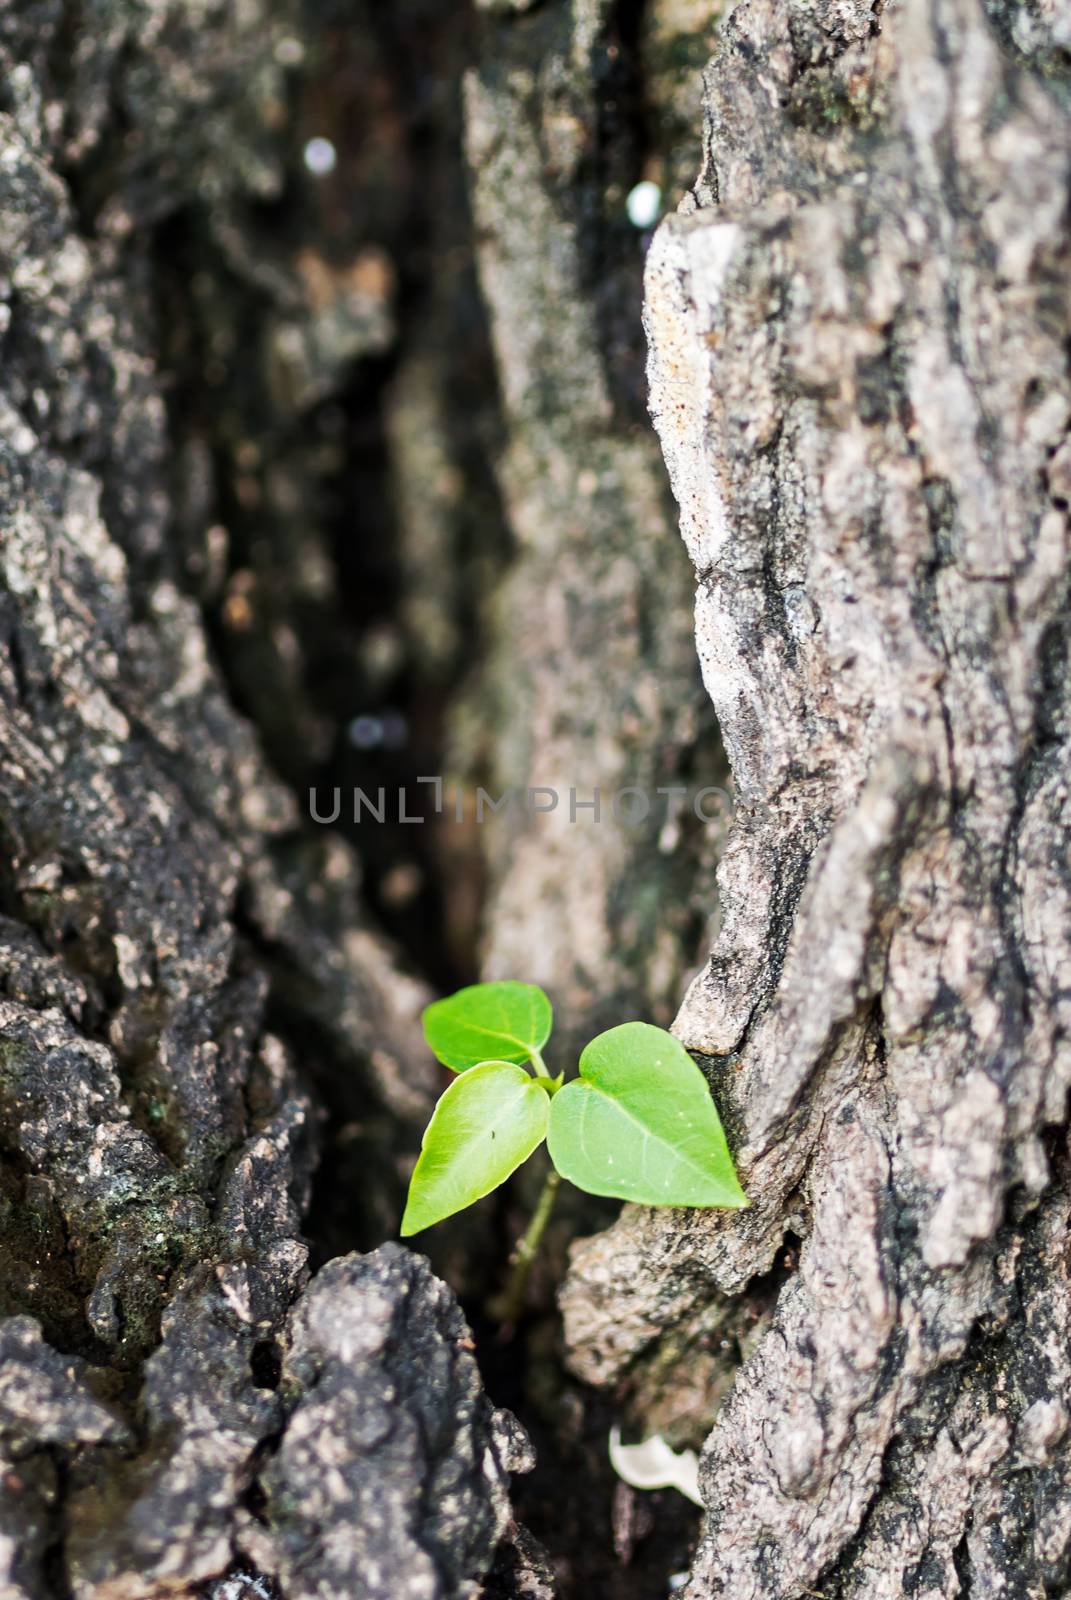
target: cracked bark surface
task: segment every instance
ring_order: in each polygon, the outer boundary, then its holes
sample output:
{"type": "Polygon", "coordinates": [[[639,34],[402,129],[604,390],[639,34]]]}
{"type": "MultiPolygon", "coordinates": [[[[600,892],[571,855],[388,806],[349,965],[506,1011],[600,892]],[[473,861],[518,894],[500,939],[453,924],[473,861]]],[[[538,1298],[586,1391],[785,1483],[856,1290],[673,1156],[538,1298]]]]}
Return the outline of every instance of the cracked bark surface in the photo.
{"type": "MultiPolygon", "coordinates": [[[[704,84],[704,164],[694,199],[660,227],[647,261],[646,305],[652,404],[696,574],[696,641],[737,784],[739,811],[719,872],[724,928],[674,1027],[707,1068],[737,1143],[751,1210],[726,1217],[627,1210],[612,1230],[577,1246],[563,1301],[574,1368],[593,1381],[642,1391],[666,1347],[710,1349],[749,1287],[767,1286],[757,1338],[707,1436],[699,1473],[707,1511],[688,1598],[1038,1596],[1066,1592],[1071,1548],[1067,1131],[1069,942],[1067,649],[1069,437],[1067,208],[1070,140],[1065,20],[1040,10],[956,0],[784,5],[748,0],[727,18],[704,84]]],[[[708,1426],[726,1382],[724,1364],[706,1355],[708,1426]]]]}
{"type": "MultiPolygon", "coordinates": [[[[13,1596],[233,1595],[255,1584],[296,1596],[339,1590],[551,1595],[556,1576],[507,1503],[506,1474],[532,1465],[523,1437],[481,1399],[465,1333],[444,1291],[407,1257],[346,1255],[310,1280],[304,1231],[309,1215],[319,1256],[372,1244],[395,1230],[409,1163],[439,1081],[415,1022],[428,991],[402,965],[369,911],[405,850],[357,858],[353,836],[310,828],[300,800],[313,781],[369,780],[343,753],[353,710],[380,708],[408,674],[436,716],[480,648],[491,658],[457,720],[457,769],[463,782],[602,784],[718,781],[721,761],[691,651],[686,572],[657,450],[639,402],[641,247],[622,210],[640,156],[616,7],[537,6],[527,34],[489,17],[470,81],[469,136],[502,413],[471,282],[459,148],[461,110],[444,90],[465,37],[464,8],[408,1],[392,15],[277,0],[200,8],[106,0],[86,11],[47,2],[11,5],[0,19],[0,266],[3,307],[0,772],[0,1315],[3,1320],[3,1584],[13,1596]],[[317,197],[294,167],[309,133],[334,138],[339,174],[317,197]],[[378,1394],[387,1443],[354,1397],[343,1317],[367,1324],[361,1392],[378,1394]],[[538,204],[538,242],[516,225],[509,161],[538,204]],[[517,313],[536,294],[542,337],[529,341],[517,313]],[[508,588],[493,605],[512,536],[521,550],[508,588]],[[541,397],[524,395],[523,363],[539,358],[541,397]],[[413,1509],[443,1492],[458,1515],[413,1509]]],[[[626,1000],[669,1019],[708,912],[713,836],[684,828],[567,830],[546,851],[534,835],[440,841],[445,941],[471,960],[483,849],[495,906],[487,922],[488,967],[520,962],[551,984],[574,1036],[616,1019],[626,1000]]],[[[652,8],[649,53],[663,62],[651,118],[678,92],[672,53],[695,8],[652,8]]],[[[470,1219],[431,1249],[472,1292],[490,1230],[470,1219]]],[[[665,1547],[683,1547],[688,1519],[675,1519],[665,1547]]],[[[602,1435],[584,1459],[604,1471],[602,1435]]],[[[570,1538],[588,1544],[585,1508],[570,1538]]]]}
{"type": "MultiPolygon", "coordinates": [[[[0,417],[0,1451],[0,1593],[12,1600],[129,1600],[210,1593],[256,1579],[258,1594],[474,1595],[505,1536],[514,1594],[539,1559],[509,1526],[508,1473],[530,1465],[522,1430],[486,1401],[458,1304],[421,1259],[394,1246],[337,1259],[310,1281],[303,1227],[322,1111],[309,1081],[342,1078],[363,1118],[350,1139],[366,1181],[349,1192],[350,1232],[373,1242],[395,1229],[409,1160],[439,1084],[417,1021],[427,995],[366,915],[356,854],[340,837],[317,834],[265,760],[259,735],[233,704],[209,627],[226,569],[225,530],[210,523],[219,486],[207,432],[169,408],[168,337],[192,329],[159,245],[172,218],[202,250],[195,292],[210,300],[231,273],[215,330],[243,309],[255,318],[246,408],[271,395],[260,439],[277,445],[264,505],[248,440],[236,439],[248,502],[261,504],[264,531],[317,480],[295,441],[308,406],[338,389],[347,361],[381,351],[392,327],[388,276],[361,253],[346,268],[257,244],[257,211],[284,191],[278,132],[288,94],[286,66],[304,58],[298,8],[100,4],[78,22],[60,5],[9,6],[0,20],[0,281],[4,354],[0,417]]],[[[316,530],[290,513],[290,594],[322,593],[325,555],[316,530]]],[[[315,744],[315,718],[298,694],[277,696],[276,724],[315,744]]],[[[262,678],[286,686],[272,664],[299,654],[280,626],[266,633],[262,678]]],[[[231,583],[221,606],[237,627],[261,601],[254,585],[231,583]]],[[[222,389],[233,340],[215,343],[222,389]]]]}
{"type": "MultiPolygon", "coordinates": [[[[508,1507],[507,1476],[533,1464],[522,1430],[482,1396],[468,1331],[448,1291],[408,1252],[355,1253],[395,1230],[406,1170],[437,1081],[415,1025],[425,993],[378,930],[352,842],[305,823],[296,795],[331,771],[353,701],[377,707],[407,672],[429,700],[459,698],[452,760],[466,783],[600,785],[719,781],[714,723],[693,685],[686,569],[637,386],[639,241],[623,222],[624,194],[641,174],[695,193],[653,239],[646,279],[652,401],[698,584],[697,633],[705,681],[729,748],[741,811],[721,872],[724,929],[676,1024],[709,1073],[753,1196],[750,1213],[727,1219],[636,1211],[577,1250],[563,1302],[575,1371],[679,1442],[702,1442],[707,1515],[690,1597],[1060,1594],[1069,1581],[1067,739],[1067,18],[1047,4],[750,0],[721,21],[701,127],[692,96],[715,22],[706,0],[484,0],[463,114],[489,341],[472,306],[459,169],[437,142],[462,130],[397,63],[444,49],[434,71],[450,79],[464,31],[451,6],[290,4],[19,0],[0,15],[0,840],[0,1592],[17,1600],[260,1595],[553,1595],[556,1573],[508,1507]],[[336,139],[338,186],[314,205],[294,179],[297,128],[336,139]],[[397,544],[396,578],[324,530],[333,494],[367,546],[397,544]],[[318,1248],[337,1257],[310,1279],[302,1228],[322,1140],[318,1248]],[[391,619],[339,592],[348,559],[351,591],[398,583],[391,619]],[[474,685],[458,686],[474,647],[489,659],[474,685]]],[[[481,919],[478,861],[487,869],[484,967],[549,984],[568,1040],[633,1011],[669,1018],[714,899],[710,836],[533,825],[440,844],[449,940],[466,955],[481,919]]],[[[584,1493],[558,1513],[562,1465],[551,1462],[555,1567],[573,1589],[646,1594],[652,1562],[613,1566],[584,1493]]],[[[530,1362],[568,1471],[595,1478],[608,1414],[562,1389],[545,1340],[530,1362]]],[[[469,1281],[482,1230],[469,1220],[445,1257],[469,1281]]],[[[666,1505],[656,1518],[675,1566],[689,1525],[666,1505]]]]}

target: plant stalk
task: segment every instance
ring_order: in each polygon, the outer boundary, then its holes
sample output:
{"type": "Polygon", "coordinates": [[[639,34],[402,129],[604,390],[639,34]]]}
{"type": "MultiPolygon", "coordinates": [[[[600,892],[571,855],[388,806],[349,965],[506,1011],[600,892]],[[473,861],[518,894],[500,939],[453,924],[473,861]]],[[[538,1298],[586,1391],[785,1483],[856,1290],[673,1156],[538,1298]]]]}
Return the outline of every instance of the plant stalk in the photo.
{"type": "Polygon", "coordinates": [[[553,1209],[555,1199],[561,1180],[557,1171],[552,1167],[547,1175],[529,1224],[514,1251],[512,1275],[503,1300],[502,1323],[505,1329],[515,1325],[523,1310],[525,1295],[532,1265],[537,1255],[544,1231],[553,1209]]]}
{"type": "Polygon", "coordinates": [[[533,1066],[538,1077],[547,1078],[551,1076],[547,1068],[540,1051],[531,1047],[529,1050],[529,1058],[533,1066]]]}

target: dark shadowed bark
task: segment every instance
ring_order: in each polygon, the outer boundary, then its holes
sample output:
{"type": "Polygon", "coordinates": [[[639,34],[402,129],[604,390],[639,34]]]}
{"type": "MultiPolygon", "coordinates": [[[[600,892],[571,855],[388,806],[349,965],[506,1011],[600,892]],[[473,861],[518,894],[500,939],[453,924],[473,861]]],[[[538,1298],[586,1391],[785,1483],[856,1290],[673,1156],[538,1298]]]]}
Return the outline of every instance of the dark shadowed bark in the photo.
{"type": "Polygon", "coordinates": [[[484,1575],[508,1522],[507,1470],[526,1464],[522,1439],[483,1397],[466,1326],[448,1289],[398,1247],[333,1262],[310,1287],[302,1225],[318,1143],[317,1083],[350,1118],[349,1163],[364,1179],[336,1198],[353,1242],[374,1243],[395,1231],[407,1168],[438,1084],[417,1026],[426,987],[405,975],[362,907],[358,859],[340,836],[315,831],[295,793],[273,777],[219,670],[212,629],[236,677],[272,691],[262,734],[296,776],[316,771],[318,733],[307,653],[345,647],[318,520],[323,475],[305,413],[340,386],[347,362],[382,351],[391,334],[388,268],[357,241],[342,262],[319,257],[331,230],[314,216],[301,254],[257,212],[292,192],[276,131],[294,112],[286,72],[318,44],[283,7],[103,5],[76,13],[47,5],[8,6],[1,23],[0,203],[4,348],[0,433],[0,831],[0,1118],[0,1592],[9,1597],[183,1595],[237,1567],[294,1595],[459,1595],[484,1575]],[[283,600],[305,631],[272,614],[271,581],[285,552],[283,600]],[[260,639],[260,662],[248,673],[227,633],[260,639]],[[178,375],[203,370],[218,392],[213,404],[178,375]]]}

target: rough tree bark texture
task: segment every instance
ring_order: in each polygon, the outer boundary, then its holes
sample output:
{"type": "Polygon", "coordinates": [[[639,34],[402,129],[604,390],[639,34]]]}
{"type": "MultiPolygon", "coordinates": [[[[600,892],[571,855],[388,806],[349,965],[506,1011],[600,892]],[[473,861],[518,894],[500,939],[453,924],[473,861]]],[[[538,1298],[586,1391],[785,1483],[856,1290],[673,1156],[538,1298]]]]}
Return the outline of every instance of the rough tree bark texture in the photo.
{"type": "MultiPolygon", "coordinates": [[[[364,1183],[347,1197],[356,1230],[377,1239],[395,1230],[405,1169],[438,1082],[417,1028],[424,988],[404,976],[361,908],[356,860],[340,839],[315,835],[228,698],[194,597],[223,529],[208,530],[213,464],[194,436],[178,470],[157,355],[175,324],[158,229],[178,215],[185,238],[211,236],[202,258],[268,284],[239,366],[290,374],[276,398],[275,429],[292,429],[309,390],[330,393],[345,359],[382,348],[387,320],[383,273],[256,253],[250,206],[282,191],[274,134],[284,116],[284,66],[304,50],[283,7],[101,4],[70,13],[51,4],[7,7],[0,21],[0,240],[4,366],[0,412],[0,830],[0,1593],[12,1600],[192,1595],[237,1564],[294,1597],[472,1594],[508,1525],[508,1469],[528,1465],[522,1434],[483,1397],[467,1328],[451,1295],[419,1258],[395,1246],[332,1261],[309,1285],[301,1228],[314,1156],[316,1112],[266,1008],[278,1001],[307,1079],[330,1067],[361,1108],[364,1183]]],[[[292,540],[291,591],[300,591],[318,553],[305,521],[292,540]]],[[[310,480],[272,461],[277,497],[310,480]]],[[[526,1581],[523,1542],[503,1594],[526,1581]]],[[[216,361],[236,353],[223,313],[216,361]]],[[[249,586],[230,595],[235,619],[249,612],[249,586]]],[[[231,288],[231,316],[249,301],[231,288]]]]}
{"type": "MultiPolygon", "coordinates": [[[[21,0],[0,10],[0,833],[0,1594],[13,1600],[138,1600],[208,1591],[236,1563],[292,1599],[473,1595],[505,1534],[488,1594],[550,1596],[552,1577],[507,1507],[506,1474],[531,1464],[524,1436],[482,1396],[467,1331],[449,1294],[408,1251],[340,1256],[309,1282],[303,1233],[321,1093],[333,1098],[334,1204],[363,1243],[393,1232],[409,1155],[437,1084],[414,1022],[424,995],[370,921],[354,850],[303,822],[296,797],[340,741],[352,689],[412,678],[452,693],[477,639],[491,662],[457,724],[461,776],[505,786],[717,781],[717,746],[692,689],[686,583],[636,385],[639,242],[622,214],[628,185],[643,174],[680,187],[706,154],[693,201],[655,236],[647,272],[652,401],[698,582],[698,653],[732,760],[742,812],[720,877],[726,926],[677,1023],[708,1070],[740,1152],[753,1209],[727,1219],[635,1211],[578,1250],[564,1302],[575,1370],[681,1441],[709,1435],[701,1473],[708,1510],[691,1596],[1043,1596],[1070,1581],[1066,1096],[1071,873],[1067,852],[1068,20],[1057,4],[749,0],[723,21],[701,129],[693,106],[715,9],[704,0],[485,0],[463,109],[477,247],[502,398],[497,412],[467,271],[458,158],[440,159],[452,112],[418,103],[429,76],[409,64],[462,36],[461,6],[232,0],[21,0]],[[353,481],[354,544],[398,544],[400,628],[385,627],[366,594],[383,573],[320,527],[325,485],[353,481]],[[300,120],[337,141],[338,186],[315,204],[292,171],[300,120]],[[349,393],[351,363],[397,359],[389,393],[349,393]],[[421,271],[436,285],[404,338],[421,271]],[[518,558],[498,593],[509,527],[518,558]]],[[[571,1035],[628,1011],[669,1014],[712,899],[709,838],[517,819],[441,855],[459,945],[472,944],[474,860],[488,854],[485,966],[547,980],[571,1035]]]]}
{"type": "MultiPolygon", "coordinates": [[[[307,825],[298,798],[344,743],[351,708],[410,674],[429,701],[448,693],[486,633],[498,688],[477,687],[458,745],[462,778],[591,788],[718,779],[720,755],[691,657],[685,557],[640,396],[639,241],[623,210],[641,163],[694,165],[672,122],[701,56],[695,7],[659,0],[644,19],[652,145],[641,149],[635,39],[618,39],[625,6],[545,4],[533,18],[488,18],[468,107],[481,251],[505,406],[500,417],[468,272],[460,149],[442,159],[466,8],[412,0],[393,9],[292,0],[27,3],[0,11],[0,246],[3,300],[0,784],[3,1037],[0,1061],[4,1495],[3,1581],[13,1596],[183,1594],[242,1560],[294,1596],[340,1590],[462,1593],[485,1572],[507,1517],[503,1473],[527,1456],[480,1398],[463,1328],[432,1279],[388,1253],[307,1279],[303,1230],[324,1096],[331,1110],[314,1229],[321,1254],[395,1231],[406,1169],[438,1081],[414,1025],[424,995],[374,928],[354,850],[307,825]],[[339,174],[313,195],[298,156],[307,133],[334,137],[339,174]],[[503,566],[506,523],[523,551],[507,596],[483,622],[503,566]],[[327,537],[324,499],[351,500],[354,532],[327,537]],[[359,1419],[347,1373],[356,1361],[374,1418],[359,1419]],[[401,587],[386,621],[366,591],[392,582],[401,587]],[[511,163],[539,227],[518,226],[511,163]]],[[[480,844],[489,854],[488,966],[549,981],[574,1036],[628,1009],[670,1017],[710,908],[711,835],[696,828],[633,831],[579,824],[542,847],[531,831],[442,846],[447,941],[471,946],[480,844]]],[[[512,1529],[495,1592],[551,1584],[529,1539],[512,1529]]],[[[450,1263],[472,1286],[482,1228],[467,1221],[450,1263]]]]}
{"type": "Polygon", "coordinates": [[[751,1210],[723,1217],[627,1210],[613,1230],[578,1247],[564,1303],[575,1368],[596,1382],[631,1385],[638,1409],[667,1407],[658,1375],[696,1358],[683,1412],[711,1414],[725,1385],[726,1344],[750,1321],[749,1350],[706,1441],[700,1470],[707,1517],[688,1597],[1035,1597],[1066,1592],[1071,1569],[1067,1106],[1071,901],[1067,655],[1069,440],[1067,179],[1071,162],[1066,11],[956,0],[904,0],[900,5],[748,0],[728,18],[704,84],[704,164],[694,203],[662,225],[648,258],[646,301],[652,404],[696,573],[698,650],[733,768],[741,810],[719,873],[725,927],[676,1021],[678,1035],[705,1060],[735,1132],[751,1210]]]}

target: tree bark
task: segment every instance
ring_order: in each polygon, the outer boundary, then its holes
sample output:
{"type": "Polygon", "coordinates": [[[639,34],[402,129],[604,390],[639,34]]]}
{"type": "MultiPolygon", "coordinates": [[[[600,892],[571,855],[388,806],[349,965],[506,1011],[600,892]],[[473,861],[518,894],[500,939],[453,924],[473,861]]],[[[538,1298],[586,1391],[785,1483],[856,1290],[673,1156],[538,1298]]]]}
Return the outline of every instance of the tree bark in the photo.
{"type": "MultiPolygon", "coordinates": [[[[689,1512],[663,1498],[644,1558],[634,1502],[619,1498],[611,1544],[604,1418],[700,1446],[705,1518],[688,1597],[1056,1595],[1071,1583],[1067,1098],[1069,942],[1067,654],[1069,77],[1067,19],[1043,0],[748,0],[723,19],[697,113],[717,12],[710,0],[478,0],[475,22],[460,1],[14,2],[0,16],[0,1480],[0,1596],[14,1600],[327,1600],[327,1596],[643,1596],[684,1564],[689,1512]],[[576,1248],[562,1300],[575,1384],[566,1390],[540,1323],[515,1385],[543,1429],[547,1558],[511,1511],[509,1475],[533,1466],[525,1432],[483,1394],[470,1333],[449,1290],[393,1235],[421,1128],[441,1082],[419,1036],[420,1006],[452,972],[533,978],[553,989],[561,1054],[627,1014],[670,1020],[721,898],[722,931],[675,1024],[708,1073],[752,1200],[742,1216],[636,1210],[576,1248]],[[403,780],[441,765],[468,788],[557,787],[564,819],[520,808],[485,830],[323,828],[306,816],[310,784],[403,780]],[[740,809],[714,889],[715,829],[568,823],[568,793],[720,782],[714,707],[740,809]],[[624,211],[630,185],[652,177],[675,205],[646,254],[651,403],[685,538],[682,550],[641,390],[640,274],[646,242],[624,211]],[[403,708],[413,727],[405,755],[353,756],[354,714],[403,708]],[[327,137],[336,174],[314,184],[302,152],[327,137]],[[686,557],[697,573],[695,636],[709,703],[695,676],[686,557]],[[382,926],[400,930],[425,971],[416,978],[382,926]]],[[[501,1199],[428,1241],[436,1264],[478,1304],[500,1276],[511,1203],[501,1199]]]]}
{"type": "MultiPolygon", "coordinates": [[[[309,692],[309,659],[336,647],[351,667],[322,530],[323,447],[306,423],[309,408],[341,393],[348,362],[377,355],[392,336],[391,276],[380,255],[335,237],[323,220],[261,235],[258,210],[283,196],[289,70],[319,44],[291,7],[247,6],[11,6],[0,20],[0,203],[4,352],[0,421],[0,830],[0,1593],[12,1600],[137,1600],[166,1595],[451,1596],[472,1593],[509,1528],[508,1470],[530,1465],[522,1432],[483,1396],[468,1330],[451,1293],[418,1257],[395,1246],[335,1260],[310,1283],[303,1228],[325,1094],[360,1178],[336,1198],[351,1242],[373,1243],[396,1231],[407,1171],[439,1084],[418,1027],[428,988],[407,974],[368,914],[353,847],[317,830],[263,757],[263,738],[295,782],[316,769],[324,733],[309,692]],[[233,705],[233,682],[246,686],[259,731],[233,705]],[[207,392],[178,377],[203,370],[207,392]]],[[[539,1562],[519,1535],[505,1595],[522,1587],[539,1562]]]]}
{"type": "MultiPolygon", "coordinates": [[[[486,837],[490,883],[482,967],[490,979],[524,971],[554,994],[558,1017],[553,1048],[566,1065],[592,1035],[637,1009],[668,1024],[687,974],[698,961],[701,905],[693,887],[710,881],[714,832],[698,827],[690,807],[671,804],[667,793],[726,781],[720,749],[703,712],[688,619],[688,566],[672,536],[672,508],[655,442],[629,386],[634,383],[641,251],[624,209],[630,151],[610,145],[602,83],[620,18],[607,0],[542,6],[523,27],[513,18],[490,25],[464,87],[466,148],[481,282],[488,307],[506,431],[497,474],[517,556],[495,604],[485,694],[496,737],[490,767],[500,787],[546,787],[559,797],[552,813],[532,809],[486,837]],[[629,789],[621,807],[648,811],[635,825],[620,822],[614,797],[629,789]]],[[[621,145],[636,134],[620,106],[621,145]]],[[[625,79],[616,86],[620,101],[639,91],[625,79]]]]}
{"type": "Polygon", "coordinates": [[[597,1383],[629,1386],[642,1420],[713,1421],[699,1469],[707,1516],[688,1596],[1038,1596],[1066,1590],[1071,1532],[1067,1136],[1069,939],[1067,649],[1069,438],[1067,201],[1071,138],[1063,25],[1041,10],[941,0],[815,6],[751,1],[732,12],[705,80],[704,163],[693,203],[662,225],[648,258],[646,301],[652,405],[696,573],[696,642],[736,780],[739,812],[719,873],[725,927],[674,1026],[707,1067],[736,1139],[750,1210],[723,1216],[627,1210],[612,1231],[578,1246],[563,1303],[574,1368],[597,1383]]]}

